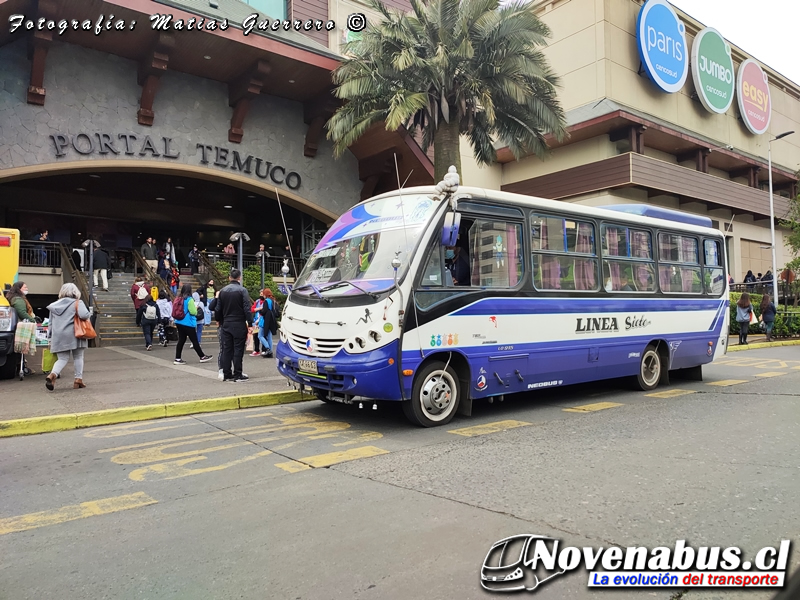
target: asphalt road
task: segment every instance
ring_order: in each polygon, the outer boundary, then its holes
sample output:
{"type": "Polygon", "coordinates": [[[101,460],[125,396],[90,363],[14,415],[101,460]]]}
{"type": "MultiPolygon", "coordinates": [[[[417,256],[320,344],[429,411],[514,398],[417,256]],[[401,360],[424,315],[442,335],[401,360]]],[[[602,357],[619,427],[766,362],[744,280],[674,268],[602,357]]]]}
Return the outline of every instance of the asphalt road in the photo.
{"type": "MultiPolygon", "coordinates": [[[[668,546],[683,538],[693,546],[740,546],[747,557],[784,539],[800,540],[800,399],[800,346],[731,353],[723,362],[706,368],[704,381],[677,381],[651,395],[625,388],[620,381],[544,391],[477,406],[472,418],[459,417],[446,427],[425,430],[408,426],[398,406],[352,407],[312,402],[0,440],[0,598],[16,599],[388,599],[392,600],[503,597],[481,591],[478,573],[491,544],[510,535],[527,533],[556,537],[569,546],[668,546]]],[[[586,572],[576,571],[554,578],[531,594],[538,598],[768,599],[775,592],[716,590],[588,590],[586,572]]],[[[790,556],[791,571],[800,566],[800,551],[790,556]]]]}

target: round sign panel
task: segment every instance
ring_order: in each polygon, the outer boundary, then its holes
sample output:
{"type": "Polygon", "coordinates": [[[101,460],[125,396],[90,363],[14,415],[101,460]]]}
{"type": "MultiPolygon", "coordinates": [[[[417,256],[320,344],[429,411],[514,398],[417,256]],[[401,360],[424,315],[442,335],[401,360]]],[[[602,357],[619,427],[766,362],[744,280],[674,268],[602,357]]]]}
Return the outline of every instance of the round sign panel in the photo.
{"type": "Polygon", "coordinates": [[[753,133],[758,135],[762,134],[768,129],[771,116],[771,99],[767,76],[759,64],[752,59],[747,59],[740,65],[737,80],[737,86],[738,102],[742,118],[747,128],[753,133]]]}
{"type": "Polygon", "coordinates": [[[671,5],[665,0],[647,0],[639,12],[637,23],[637,43],[641,61],[650,79],[663,91],[673,93],[681,90],[687,77],[689,64],[684,24],[680,20],[671,5]]]}
{"type": "Polygon", "coordinates": [[[719,32],[712,28],[707,28],[700,31],[695,38],[692,50],[692,74],[698,96],[704,107],[711,112],[722,114],[729,109],[733,101],[735,88],[734,65],[731,55],[731,49],[719,32]]]}

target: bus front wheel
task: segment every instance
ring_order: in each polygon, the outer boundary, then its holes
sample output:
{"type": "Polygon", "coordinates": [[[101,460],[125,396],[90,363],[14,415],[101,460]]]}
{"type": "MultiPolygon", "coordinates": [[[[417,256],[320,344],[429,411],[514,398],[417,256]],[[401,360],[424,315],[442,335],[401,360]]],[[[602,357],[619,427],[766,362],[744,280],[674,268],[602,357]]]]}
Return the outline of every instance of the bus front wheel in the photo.
{"type": "Polygon", "coordinates": [[[403,403],[403,409],[406,416],[412,423],[425,427],[430,427],[443,425],[451,421],[456,412],[460,398],[460,391],[459,380],[455,371],[451,366],[439,361],[429,363],[419,370],[415,377],[411,399],[403,403]]]}
{"type": "Polygon", "coordinates": [[[639,372],[637,376],[637,382],[642,391],[651,391],[657,387],[661,378],[662,370],[663,366],[661,357],[655,345],[649,345],[645,350],[641,358],[639,372]]]}

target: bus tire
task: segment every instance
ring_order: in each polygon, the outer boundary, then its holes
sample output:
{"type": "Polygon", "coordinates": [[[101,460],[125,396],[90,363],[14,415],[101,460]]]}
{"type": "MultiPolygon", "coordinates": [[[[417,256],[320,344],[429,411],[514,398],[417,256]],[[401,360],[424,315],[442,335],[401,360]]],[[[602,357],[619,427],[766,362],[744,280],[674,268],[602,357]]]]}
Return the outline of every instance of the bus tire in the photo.
{"type": "Polygon", "coordinates": [[[661,355],[659,353],[655,344],[649,344],[642,355],[639,370],[637,376],[637,381],[639,388],[643,391],[651,391],[657,387],[662,377],[662,371],[664,367],[661,355]]]}
{"type": "Polygon", "coordinates": [[[404,413],[411,422],[419,426],[428,427],[440,426],[449,423],[457,412],[460,396],[460,384],[457,374],[452,366],[440,361],[435,361],[427,364],[417,372],[414,382],[411,399],[402,403],[404,413]]]}

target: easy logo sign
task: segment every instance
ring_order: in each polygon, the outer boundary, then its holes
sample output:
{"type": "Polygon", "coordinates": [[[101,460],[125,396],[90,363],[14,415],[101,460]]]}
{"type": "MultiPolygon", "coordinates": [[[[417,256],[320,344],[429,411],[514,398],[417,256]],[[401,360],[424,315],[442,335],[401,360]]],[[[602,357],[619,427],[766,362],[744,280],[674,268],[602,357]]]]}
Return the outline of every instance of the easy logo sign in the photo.
{"type": "Polygon", "coordinates": [[[737,80],[737,88],[739,108],[745,125],[753,133],[757,135],[763,134],[769,127],[771,115],[771,99],[767,76],[759,64],[752,59],[747,59],[740,65],[737,80]]]}
{"type": "Polygon", "coordinates": [[[733,101],[735,85],[734,74],[734,65],[731,55],[731,49],[719,32],[712,28],[707,28],[700,31],[695,38],[692,50],[692,70],[693,78],[699,99],[705,108],[711,112],[721,114],[725,113],[730,107],[733,101]]]}
{"type": "Polygon", "coordinates": [[[688,48],[685,36],[685,27],[670,4],[665,0],[647,0],[640,11],[637,22],[637,42],[640,58],[650,79],[663,91],[673,93],[682,89],[688,74],[688,48]]]}

